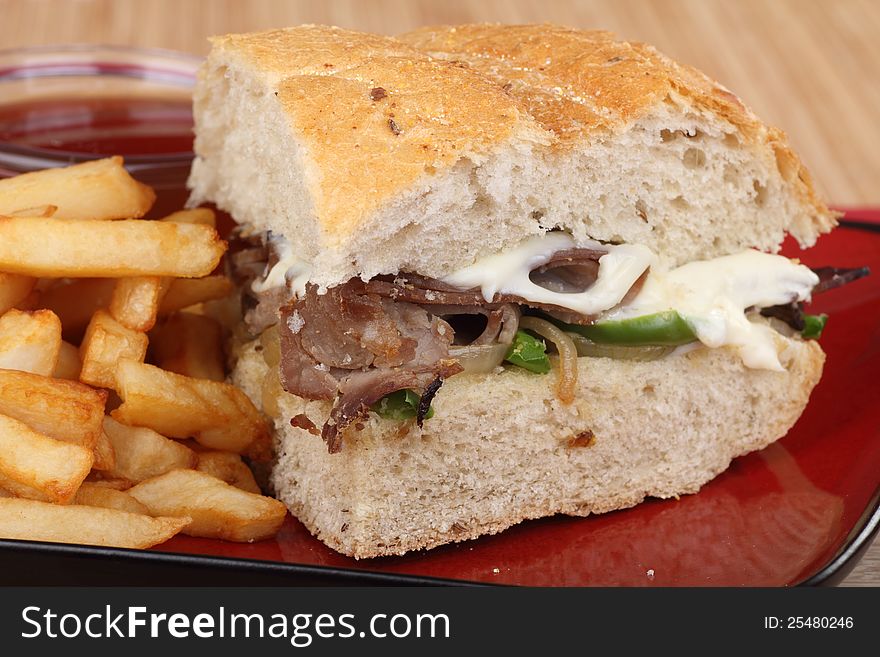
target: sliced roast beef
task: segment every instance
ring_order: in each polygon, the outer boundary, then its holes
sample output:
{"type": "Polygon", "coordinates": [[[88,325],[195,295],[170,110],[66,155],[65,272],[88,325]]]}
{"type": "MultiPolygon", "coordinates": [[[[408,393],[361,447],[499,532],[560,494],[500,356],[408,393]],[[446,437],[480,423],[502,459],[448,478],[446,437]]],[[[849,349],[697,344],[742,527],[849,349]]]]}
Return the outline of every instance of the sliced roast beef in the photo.
{"type": "Polygon", "coordinates": [[[269,260],[275,258],[268,244],[262,239],[258,237],[243,237],[240,231],[234,231],[229,237],[228,261],[231,269],[230,273],[233,279],[239,286],[249,288],[253,280],[261,277],[266,273],[269,260]]]}
{"type": "Polygon", "coordinates": [[[238,231],[234,231],[229,240],[230,245],[228,260],[229,274],[242,293],[242,307],[245,325],[252,336],[259,336],[265,329],[279,322],[279,309],[291,295],[285,286],[280,286],[258,293],[252,290],[253,281],[262,280],[272,263],[277,262],[277,256],[267,243],[257,236],[245,237],[238,231]]]}
{"type": "Polygon", "coordinates": [[[292,305],[302,319],[300,334],[302,348],[315,360],[327,366],[350,370],[369,367],[378,354],[379,358],[393,359],[400,356],[401,349],[411,353],[414,345],[404,343],[393,321],[384,313],[377,297],[353,293],[349,286],[344,285],[329,290],[324,294],[318,294],[315,286],[310,286],[302,299],[293,300],[292,305]]]}
{"type": "Polygon", "coordinates": [[[497,343],[508,344],[512,342],[518,326],[521,313],[519,306],[515,304],[500,304],[492,307],[480,306],[433,305],[425,306],[425,310],[448,321],[452,325],[455,332],[454,341],[456,345],[470,344],[480,345],[497,343]],[[481,316],[486,317],[486,323],[480,328],[466,327],[462,329],[460,323],[455,321],[463,316],[481,316]]]}
{"type": "MultiPolygon", "coordinates": [[[[395,277],[393,281],[386,278],[377,278],[365,283],[358,281],[364,290],[393,300],[422,305],[428,308],[435,306],[481,307],[488,310],[496,309],[503,305],[514,304],[532,307],[570,317],[573,323],[592,323],[596,317],[578,314],[555,305],[530,302],[516,295],[508,294],[496,294],[491,302],[486,301],[481,291],[477,290],[459,291],[450,291],[420,287],[415,284],[412,275],[402,274],[395,277]]],[[[422,279],[430,281],[434,279],[422,279]]]]}
{"type": "Polygon", "coordinates": [[[322,431],[322,436],[326,442],[329,452],[334,453],[341,449],[344,430],[358,420],[366,417],[371,406],[387,395],[402,389],[411,389],[423,394],[428,394],[428,404],[444,379],[461,371],[461,367],[454,359],[444,359],[427,366],[412,369],[402,368],[376,368],[354,372],[341,381],[339,386],[340,394],[322,431]]]}
{"type": "Polygon", "coordinates": [[[462,369],[448,355],[454,332],[444,320],[413,304],[392,301],[373,294],[366,294],[358,285],[343,285],[318,295],[316,286],[309,286],[302,299],[294,299],[282,308],[279,330],[281,345],[281,382],[286,391],[310,399],[335,399],[335,405],[322,433],[331,451],[337,451],[341,442],[340,432],[366,413],[371,405],[386,395],[405,388],[424,390],[433,382],[456,373],[462,369]]]}
{"type": "MultiPolygon", "coordinates": [[[[488,304],[479,290],[459,290],[439,280],[412,274],[381,276],[366,283],[357,278],[318,295],[316,286],[309,286],[302,298],[283,299],[290,294],[282,287],[256,293],[250,290],[259,254],[255,249],[239,256],[234,264],[241,266],[240,278],[247,278],[247,291],[254,301],[246,319],[255,333],[279,322],[281,354],[281,382],[286,391],[308,399],[336,400],[322,434],[332,452],[341,447],[343,430],[364,416],[373,404],[394,391],[410,388],[424,395],[418,420],[422,419],[443,380],[463,369],[448,353],[456,332],[444,318],[469,314],[486,316],[486,324],[470,338],[476,344],[511,343],[518,327],[522,298],[501,293],[488,304]]],[[[561,281],[556,288],[579,292],[593,284],[598,273],[598,260],[605,252],[588,249],[570,249],[557,253],[537,274],[545,279],[561,281]]],[[[545,307],[563,313],[557,306],[545,307]]],[[[590,321],[577,316],[576,321],[590,321]]]]}
{"type": "Polygon", "coordinates": [[[279,323],[279,309],[288,302],[290,293],[286,286],[278,286],[257,294],[246,295],[243,300],[245,314],[244,319],[245,325],[251,335],[258,336],[267,328],[279,323]]]}
{"type": "MultiPolygon", "coordinates": [[[[868,267],[850,268],[821,267],[812,269],[819,278],[819,282],[813,289],[811,294],[815,295],[842,286],[869,275],[870,271],[868,267]]],[[[803,302],[794,302],[760,309],[760,315],[781,320],[797,331],[803,331],[805,327],[804,306],[803,302]]]]}
{"type": "Polygon", "coordinates": [[[785,323],[793,329],[797,331],[802,331],[805,327],[805,321],[802,303],[792,302],[792,303],[768,307],[760,310],[761,316],[777,319],[785,323]]]}
{"type": "Polygon", "coordinates": [[[404,338],[413,344],[414,349],[411,355],[407,354],[399,363],[374,361],[374,365],[405,365],[409,367],[429,366],[440,360],[448,357],[454,334],[452,328],[446,321],[418,306],[406,303],[397,303],[387,299],[381,299],[381,305],[387,316],[393,320],[397,329],[404,338]]]}
{"type": "Polygon", "coordinates": [[[584,291],[597,280],[599,268],[599,260],[606,252],[590,249],[567,249],[555,253],[549,262],[533,270],[530,275],[532,282],[545,288],[560,293],[576,293],[584,291]]]}
{"type": "Polygon", "coordinates": [[[846,284],[871,274],[868,267],[854,268],[849,268],[822,267],[813,269],[814,273],[818,275],[821,282],[813,289],[813,294],[817,294],[846,284]]]}
{"type": "Polygon", "coordinates": [[[299,309],[286,306],[281,309],[279,329],[280,349],[280,381],[284,389],[305,398],[315,400],[335,398],[339,380],[331,373],[330,368],[317,360],[302,347],[302,330],[305,324],[299,309]]]}
{"type": "Polygon", "coordinates": [[[454,334],[451,327],[441,319],[412,304],[392,302],[373,294],[367,294],[357,285],[345,284],[318,295],[316,286],[309,286],[303,298],[293,300],[282,309],[283,327],[297,338],[289,343],[292,348],[301,349],[313,360],[330,368],[353,370],[371,367],[394,367],[406,365],[426,365],[446,357],[454,334]]]}
{"type": "Polygon", "coordinates": [[[472,343],[478,345],[486,345],[498,343],[503,344],[511,344],[518,328],[520,313],[518,306],[511,304],[503,304],[497,308],[487,312],[487,323],[485,329],[472,343]]]}
{"type": "MultiPolygon", "coordinates": [[[[360,312],[371,313],[375,306],[373,302],[360,303],[351,300],[352,296],[374,295],[394,301],[427,306],[465,307],[495,310],[504,305],[530,305],[554,314],[571,323],[591,323],[595,318],[578,314],[550,304],[528,304],[524,298],[509,294],[498,294],[488,303],[479,289],[459,290],[442,281],[409,273],[404,273],[396,276],[379,276],[367,282],[355,279],[326,293],[334,295],[334,303],[342,304],[347,312],[356,314],[360,312]]],[[[605,252],[592,249],[566,249],[553,255],[550,261],[535,270],[535,282],[559,292],[575,292],[584,290],[594,283],[598,272],[598,261],[605,252]]],[[[251,292],[250,283],[254,278],[253,257],[259,254],[251,249],[247,256],[239,259],[248,280],[243,287],[251,302],[246,304],[246,321],[252,333],[258,334],[268,326],[278,321],[277,309],[280,296],[285,294],[285,289],[280,287],[257,293],[251,292]]],[[[380,330],[381,326],[377,323],[369,328],[379,330],[375,337],[381,340],[388,336],[392,342],[385,347],[394,351],[403,345],[394,345],[392,332],[380,330]]],[[[630,294],[641,287],[641,279],[633,287],[630,294]]],[[[240,273],[237,277],[241,285],[245,276],[240,273]]],[[[368,335],[367,340],[374,336],[368,335]]]]}

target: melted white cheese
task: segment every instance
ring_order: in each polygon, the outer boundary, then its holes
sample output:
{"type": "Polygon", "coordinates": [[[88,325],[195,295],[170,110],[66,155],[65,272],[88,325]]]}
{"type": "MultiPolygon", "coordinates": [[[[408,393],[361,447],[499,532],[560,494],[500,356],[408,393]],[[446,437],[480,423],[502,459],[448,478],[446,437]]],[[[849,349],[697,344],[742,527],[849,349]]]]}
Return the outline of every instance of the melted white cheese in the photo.
{"type": "Polygon", "coordinates": [[[744,312],[747,308],[761,308],[809,299],[812,289],[818,282],[818,276],[808,268],[782,256],[763,253],[755,250],[747,250],[740,253],[703,261],[691,262],[669,271],[651,271],[637,297],[630,303],[609,313],[607,319],[623,319],[668,310],[675,310],[686,319],[701,343],[709,347],[736,346],[745,366],[758,369],[782,370],[776,347],[776,332],[766,324],[749,321],[744,312]]]}
{"type": "Polygon", "coordinates": [[[595,241],[577,245],[570,235],[560,232],[553,232],[528,238],[509,251],[488,256],[444,278],[444,282],[462,289],[480,288],[485,300],[491,301],[496,293],[517,295],[532,302],[556,305],[589,315],[601,313],[617,305],[639,277],[657,260],[654,254],[646,247],[639,245],[606,246],[595,241]],[[531,281],[529,275],[532,270],[547,263],[555,252],[576,247],[609,251],[599,261],[598,279],[589,289],[578,293],[560,293],[542,287],[531,281]]]}
{"type": "Polygon", "coordinates": [[[283,238],[272,236],[270,240],[279,259],[277,263],[271,268],[262,281],[255,280],[250,287],[254,292],[259,293],[280,286],[287,285],[296,296],[300,297],[305,294],[306,285],[311,277],[312,269],[311,264],[295,255],[289,242],[283,238]]]}
{"type": "Polygon", "coordinates": [[[530,302],[552,304],[584,314],[604,314],[602,319],[623,319],[674,309],[689,323],[701,343],[709,347],[734,346],[747,367],[782,371],[776,347],[777,333],[766,324],[750,322],[744,310],[807,300],[819,279],[810,269],[784,257],[750,250],[705,261],[692,262],[668,271],[663,270],[657,257],[646,247],[639,245],[607,245],[591,242],[576,245],[572,237],[564,233],[553,232],[526,240],[507,252],[491,255],[444,278],[445,282],[462,289],[479,288],[488,302],[498,293],[517,295],[530,302]],[[559,293],[538,286],[529,279],[529,272],[549,261],[555,252],[575,246],[608,250],[600,260],[597,283],[580,293],[559,293]],[[650,271],[638,296],[624,306],[616,307],[634,283],[650,266],[650,271]]]}

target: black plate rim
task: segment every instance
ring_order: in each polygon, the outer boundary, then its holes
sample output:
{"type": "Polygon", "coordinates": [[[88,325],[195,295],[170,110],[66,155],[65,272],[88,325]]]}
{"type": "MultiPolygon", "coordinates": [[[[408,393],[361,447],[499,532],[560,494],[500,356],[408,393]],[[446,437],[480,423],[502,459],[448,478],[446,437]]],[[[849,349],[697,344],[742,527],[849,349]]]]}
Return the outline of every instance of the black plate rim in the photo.
{"type": "Polygon", "coordinates": [[[849,537],[831,559],[822,566],[817,572],[798,583],[798,586],[834,586],[844,579],[852,570],[870,546],[874,538],[880,530],[880,486],[878,486],[865,510],[850,532],[849,537]]]}
{"type": "MultiPolygon", "coordinates": [[[[406,586],[455,586],[476,587],[497,585],[474,581],[337,567],[185,553],[117,548],[9,539],[0,539],[0,553],[28,552],[53,556],[117,559],[134,563],[146,563],[158,566],[177,565],[189,567],[236,571],[240,573],[254,572],[292,576],[323,578],[332,583],[347,584],[406,586]]],[[[798,582],[795,586],[812,587],[836,585],[854,568],[880,530],[880,487],[879,485],[864,512],[849,534],[848,538],[835,554],[813,574],[798,582]]]]}
{"type": "MultiPolygon", "coordinates": [[[[50,556],[114,559],[135,563],[163,566],[170,565],[235,571],[240,573],[255,572],[290,576],[315,577],[342,584],[351,583],[362,583],[366,585],[429,586],[457,586],[478,587],[494,585],[480,582],[356,569],[352,568],[326,566],[253,559],[152,550],[146,550],[11,539],[0,539],[0,554],[28,552],[50,556]]],[[[218,586],[224,585],[221,581],[218,586]]]]}

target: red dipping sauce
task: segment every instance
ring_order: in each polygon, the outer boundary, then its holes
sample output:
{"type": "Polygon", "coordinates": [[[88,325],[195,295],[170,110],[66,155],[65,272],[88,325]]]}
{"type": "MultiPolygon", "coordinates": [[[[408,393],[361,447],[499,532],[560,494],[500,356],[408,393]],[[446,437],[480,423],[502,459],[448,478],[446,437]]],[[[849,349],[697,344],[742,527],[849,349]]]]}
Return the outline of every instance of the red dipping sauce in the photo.
{"type": "Polygon", "coordinates": [[[136,98],[66,98],[62,97],[19,102],[0,106],[0,142],[41,150],[91,155],[119,154],[142,157],[146,156],[189,155],[192,148],[192,114],[189,102],[170,99],[136,98]]]}
{"type": "Polygon", "coordinates": [[[166,51],[114,47],[70,46],[26,49],[0,52],[0,177],[114,155],[124,155],[126,167],[135,178],[153,187],[157,193],[157,201],[149,217],[159,217],[181,208],[188,196],[185,184],[193,154],[191,94],[199,58],[166,51]]]}

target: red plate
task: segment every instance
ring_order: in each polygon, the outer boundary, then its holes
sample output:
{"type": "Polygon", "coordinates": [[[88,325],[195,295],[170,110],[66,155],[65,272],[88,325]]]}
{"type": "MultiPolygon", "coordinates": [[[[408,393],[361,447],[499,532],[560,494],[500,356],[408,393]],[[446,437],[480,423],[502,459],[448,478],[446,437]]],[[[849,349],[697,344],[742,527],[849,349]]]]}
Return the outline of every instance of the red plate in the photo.
{"type": "MultiPolygon", "coordinates": [[[[94,557],[114,566],[101,582],[126,581],[126,566],[149,567],[151,583],[184,582],[169,575],[175,569],[219,569],[211,581],[223,585],[236,572],[235,583],[266,582],[269,574],[280,583],[356,581],[360,573],[375,581],[401,581],[400,576],[502,584],[547,585],[784,585],[841,578],[852,566],[880,521],[877,502],[880,485],[880,410],[876,405],[880,388],[880,252],[880,232],[841,227],[803,255],[791,244],[784,251],[810,265],[871,266],[876,275],[819,297],[811,310],[831,315],[821,343],[828,355],[825,373],[800,421],[785,438],[765,450],[735,460],[730,468],[696,494],[674,500],[646,502],[632,509],[584,519],[557,517],[523,523],[499,535],[402,557],[359,561],[340,556],[315,539],[297,521],[290,519],[275,540],[246,545],[179,536],[149,553],[0,540],[0,552],[13,553],[47,573],[48,581],[70,580],[56,567],[61,556],[78,558],[95,566],[94,557]]],[[[126,150],[124,135],[120,138],[120,105],[111,103],[112,140],[106,139],[100,118],[76,126],[75,139],[64,122],[64,102],[32,104],[29,118],[60,119],[65,138],[79,149],[100,153],[107,144],[126,150]]],[[[37,161],[44,167],[58,141],[36,139],[25,129],[30,141],[0,144],[0,169],[12,170],[20,162],[37,161]]],[[[160,191],[164,201],[175,205],[181,200],[188,136],[183,133],[160,191]],[[176,185],[168,184],[167,175],[176,176],[176,185]]],[[[847,218],[871,222],[880,230],[880,211],[851,212],[847,218]]],[[[176,112],[168,120],[189,120],[186,112],[176,112]]],[[[142,140],[144,122],[133,121],[142,140]]],[[[39,122],[44,135],[55,127],[39,122]]],[[[5,113],[0,110],[0,135],[5,113]]],[[[143,165],[143,157],[128,160],[143,165]]],[[[75,159],[91,157],[82,151],[75,159]]],[[[121,113],[129,118],[139,112],[121,113]]]]}

